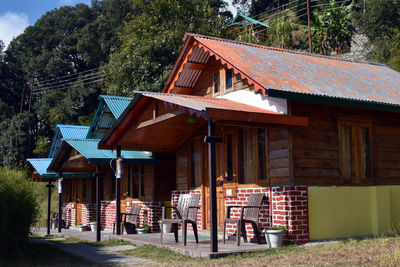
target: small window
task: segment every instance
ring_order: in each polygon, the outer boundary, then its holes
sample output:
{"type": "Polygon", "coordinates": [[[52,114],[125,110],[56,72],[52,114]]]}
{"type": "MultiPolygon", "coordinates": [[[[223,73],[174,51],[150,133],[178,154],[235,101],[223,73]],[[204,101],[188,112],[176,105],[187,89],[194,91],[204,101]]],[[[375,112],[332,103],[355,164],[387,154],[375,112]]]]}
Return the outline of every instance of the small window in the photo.
{"type": "Polygon", "coordinates": [[[128,170],[127,175],[127,195],[130,196],[131,196],[131,191],[132,193],[131,186],[132,188],[131,177],[131,170],[130,165],[128,165],[127,170],[128,170]]]}
{"type": "Polygon", "coordinates": [[[219,85],[220,81],[219,74],[217,71],[215,74],[214,72],[214,77],[213,81],[214,93],[216,93],[214,94],[219,93],[219,88],[220,90],[219,85]]]}
{"type": "Polygon", "coordinates": [[[203,145],[201,141],[203,140],[199,139],[193,139],[191,143],[191,185],[192,187],[196,187],[201,186],[202,182],[203,168],[203,145]]]}
{"type": "Polygon", "coordinates": [[[262,181],[267,179],[266,160],[266,133],[265,129],[257,129],[257,137],[258,143],[257,141],[258,167],[258,180],[262,181]]]}
{"type": "Polygon", "coordinates": [[[143,197],[144,197],[145,193],[144,178],[144,170],[143,166],[140,166],[140,189],[141,187],[140,196],[143,197]]]}
{"type": "Polygon", "coordinates": [[[228,90],[232,89],[232,88],[233,82],[232,84],[233,70],[231,69],[225,69],[225,89],[228,90]]]}
{"type": "Polygon", "coordinates": [[[227,145],[227,150],[226,148],[227,156],[227,181],[233,181],[233,148],[232,150],[233,143],[232,138],[233,140],[232,134],[228,134],[230,135],[227,135],[227,141],[226,139],[227,145]]]}
{"type": "Polygon", "coordinates": [[[139,198],[139,186],[140,180],[139,182],[140,176],[140,171],[139,166],[136,165],[132,167],[132,197],[135,198],[139,198]]]}
{"type": "Polygon", "coordinates": [[[371,125],[366,123],[346,122],[339,122],[340,160],[341,165],[340,167],[342,180],[346,183],[351,182],[359,183],[363,180],[368,180],[373,177],[372,149],[371,141],[372,137],[371,125]]]}

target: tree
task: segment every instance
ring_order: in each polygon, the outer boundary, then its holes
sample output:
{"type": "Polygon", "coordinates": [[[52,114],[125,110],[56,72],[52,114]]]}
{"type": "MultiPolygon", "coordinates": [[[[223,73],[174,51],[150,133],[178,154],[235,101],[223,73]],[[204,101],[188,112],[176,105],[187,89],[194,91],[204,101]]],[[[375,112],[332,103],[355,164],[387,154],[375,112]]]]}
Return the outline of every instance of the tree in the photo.
{"type": "Polygon", "coordinates": [[[135,5],[136,9],[140,10],[140,15],[134,16],[125,26],[120,35],[122,44],[118,51],[111,55],[108,71],[107,88],[107,93],[119,95],[130,95],[131,90],[137,90],[160,91],[162,88],[167,77],[172,68],[180,50],[183,44],[182,39],[186,31],[190,32],[217,36],[221,34],[226,17],[220,15],[218,11],[220,6],[217,1],[191,0],[157,0],[153,1],[141,1],[135,5]]]}
{"type": "Polygon", "coordinates": [[[330,0],[329,6],[324,10],[316,14],[315,19],[312,23],[312,41],[314,50],[318,53],[328,55],[334,51],[341,53],[349,51],[354,30],[351,21],[352,10],[354,5],[353,1],[350,5],[343,3],[339,6],[334,0],[330,0]]]}
{"type": "Polygon", "coordinates": [[[363,33],[368,37],[369,41],[368,46],[371,48],[368,56],[370,60],[378,61],[384,63],[397,70],[400,71],[400,1],[396,0],[387,0],[383,1],[379,0],[369,0],[366,5],[365,14],[361,8],[356,17],[357,21],[363,33]]]}

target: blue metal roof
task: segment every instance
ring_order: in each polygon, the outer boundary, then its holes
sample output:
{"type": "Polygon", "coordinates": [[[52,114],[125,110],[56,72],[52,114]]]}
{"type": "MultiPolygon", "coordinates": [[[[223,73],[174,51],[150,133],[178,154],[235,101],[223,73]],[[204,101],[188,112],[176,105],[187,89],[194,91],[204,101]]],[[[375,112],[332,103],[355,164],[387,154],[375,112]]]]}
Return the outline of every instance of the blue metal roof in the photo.
{"type": "Polygon", "coordinates": [[[105,102],[113,115],[114,115],[115,119],[118,119],[123,112],[129,104],[133,99],[132,97],[122,97],[116,96],[100,95],[100,99],[101,97],[105,102]]]}
{"type": "MultiPolygon", "coordinates": [[[[91,160],[110,160],[116,157],[116,151],[106,150],[102,150],[98,149],[98,144],[101,139],[62,139],[81,154],[90,161],[91,160]]],[[[134,151],[122,150],[121,153],[122,158],[126,159],[137,160],[155,160],[152,156],[151,152],[134,151]]]]}
{"type": "Polygon", "coordinates": [[[86,136],[88,132],[90,127],[88,126],[68,125],[57,125],[57,128],[59,128],[61,132],[62,138],[73,138],[75,139],[86,138],[86,136]]]}
{"type": "Polygon", "coordinates": [[[56,133],[53,140],[52,145],[49,152],[49,158],[53,157],[60,146],[61,144],[61,139],[64,138],[86,138],[87,135],[90,127],[86,126],[68,125],[63,125],[59,124],[55,127],[57,127],[56,133]]]}
{"type": "Polygon", "coordinates": [[[266,24],[264,23],[247,16],[239,12],[227,27],[238,25],[240,26],[253,24],[262,26],[266,28],[271,28],[266,24]]]}
{"type": "Polygon", "coordinates": [[[47,170],[47,169],[52,161],[52,158],[32,158],[26,160],[31,163],[32,167],[33,166],[40,176],[55,176],[58,174],[56,173],[51,173],[53,172],[48,173],[47,170]]]}
{"type": "Polygon", "coordinates": [[[86,138],[93,139],[102,138],[105,132],[104,129],[110,129],[114,123],[116,121],[132,100],[134,98],[128,97],[111,96],[103,95],[99,95],[99,105],[96,112],[86,138]],[[112,116],[105,116],[102,114],[106,114],[111,112],[112,116]]]}

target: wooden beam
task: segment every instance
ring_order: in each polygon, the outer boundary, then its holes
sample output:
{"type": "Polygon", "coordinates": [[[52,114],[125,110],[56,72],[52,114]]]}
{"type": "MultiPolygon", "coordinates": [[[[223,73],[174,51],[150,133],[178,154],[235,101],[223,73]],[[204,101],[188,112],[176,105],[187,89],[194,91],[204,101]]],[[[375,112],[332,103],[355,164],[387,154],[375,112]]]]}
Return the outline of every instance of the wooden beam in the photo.
{"type": "Polygon", "coordinates": [[[82,154],[78,154],[78,155],[73,156],[68,159],[67,161],[71,161],[81,159],[83,158],[86,159],[82,154]]]}
{"type": "Polygon", "coordinates": [[[184,113],[181,111],[173,111],[169,113],[164,114],[153,119],[142,122],[135,128],[137,129],[143,128],[157,123],[173,118],[182,114],[184,113]]]}
{"type": "Polygon", "coordinates": [[[206,117],[212,119],[216,121],[218,120],[237,121],[251,123],[274,124],[284,125],[301,126],[308,126],[308,118],[304,117],[296,116],[291,116],[282,114],[272,114],[257,112],[249,112],[243,111],[229,110],[210,108],[206,108],[206,117]]]}
{"type": "Polygon", "coordinates": [[[193,70],[198,70],[203,71],[207,69],[207,65],[206,64],[194,63],[190,62],[186,62],[184,65],[184,69],[185,68],[193,70]]]}
{"type": "Polygon", "coordinates": [[[170,93],[179,94],[185,94],[187,95],[192,94],[193,90],[193,88],[179,87],[175,87],[171,89],[170,93]]]}

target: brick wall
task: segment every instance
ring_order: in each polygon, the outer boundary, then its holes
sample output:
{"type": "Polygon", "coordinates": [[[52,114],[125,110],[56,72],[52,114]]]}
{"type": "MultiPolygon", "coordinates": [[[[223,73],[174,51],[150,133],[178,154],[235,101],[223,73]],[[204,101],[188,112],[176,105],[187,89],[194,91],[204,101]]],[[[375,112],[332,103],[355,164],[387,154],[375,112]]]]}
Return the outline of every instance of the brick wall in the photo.
{"type": "Polygon", "coordinates": [[[115,220],[115,216],[116,208],[115,201],[101,201],[101,220],[102,230],[106,229],[111,230],[113,229],[113,227],[115,220]]]}
{"type": "Polygon", "coordinates": [[[82,224],[88,226],[89,226],[90,221],[96,221],[96,204],[90,203],[85,203],[87,204],[82,204],[82,224]]]}
{"type": "MultiPolygon", "coordinates": [[[[309,240],[308,213],[308,194],[307,187],[301,186],[280,186],[276,187],[272,187],[272,195],[269,187],[255,188],[237,188],[237,196],[233,198],[225,198],[225,206],[239,205],[240,206],[246,205],[249,197],[251,193],[263,192],[265,195],[260,212],[259,223],[260,236],[263,229],[272,226],[285,226],[287,231],[283,241],[287,244],[293,243],[298,244],[307,243],[309,240]],[[272,211],[270,211],[270,201],[272,196],[272,211]]],[[[201,193],[201,191],[180,190],[172,192],[171,205],[177,206],[180,194],[191,193],[201,193]]],[[[236,234],[237,229],[235,224],[227,224],[227,234],[230,235],[236,234]]],[[[231,208],[231,218],[240,218],[240,208],[231,208]]],[[[246,224],[246,232],[249,238],[253,238],[254,234],[253,229],[250,224],[246,224]]],[[[198,230],[201,230],[201,208],[197,216],[198,225],[198,230]]]]}
{"type": "Polygon", "coordinates": [[[72,209],[72,203],[63,203],[62,210],[66,217],[65,222],[67,228],[72,227],[70,226],[75,226],[75,209],[72,209]]]}

